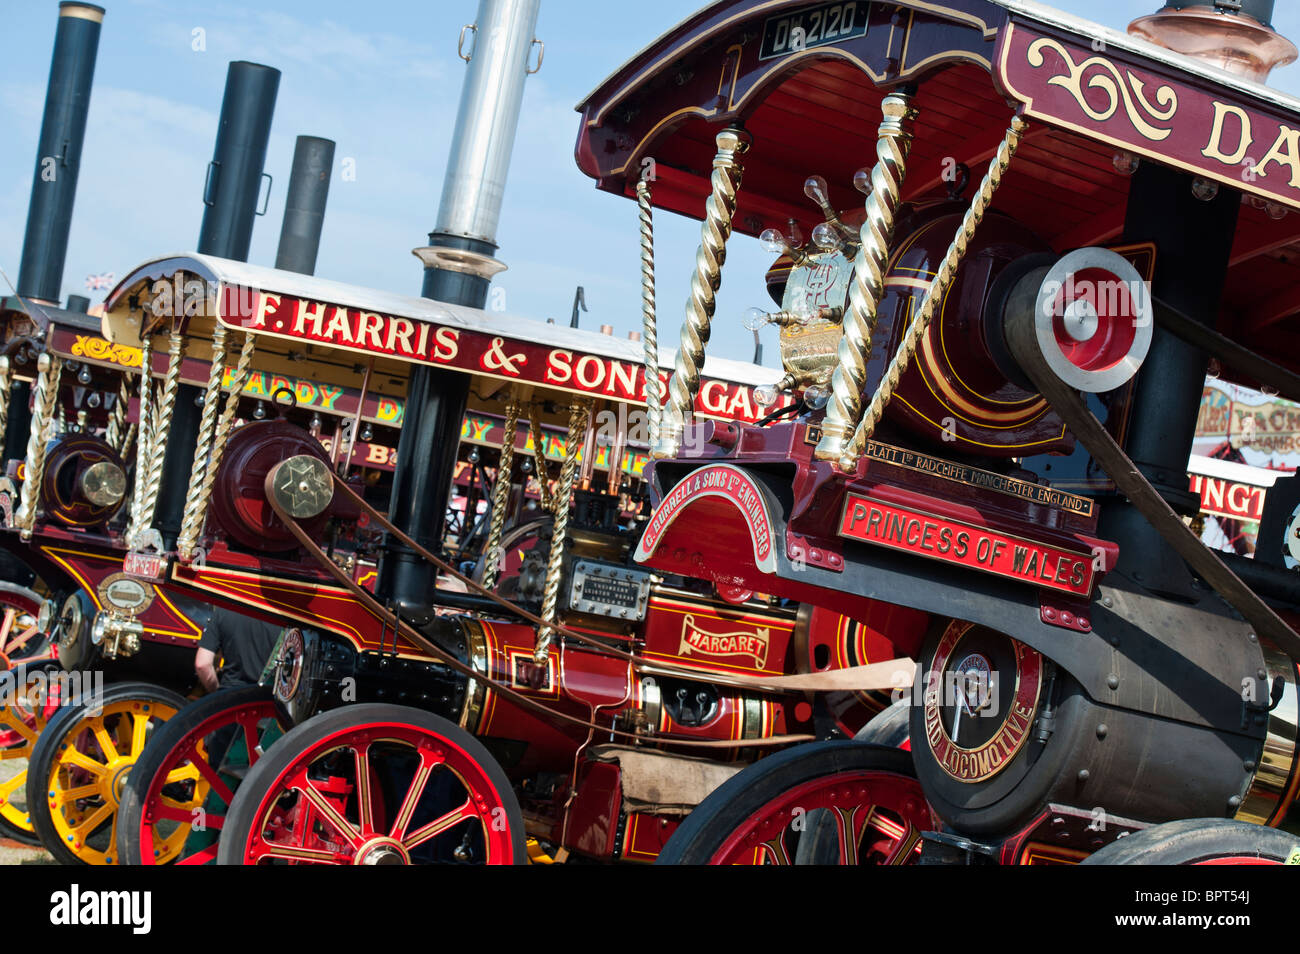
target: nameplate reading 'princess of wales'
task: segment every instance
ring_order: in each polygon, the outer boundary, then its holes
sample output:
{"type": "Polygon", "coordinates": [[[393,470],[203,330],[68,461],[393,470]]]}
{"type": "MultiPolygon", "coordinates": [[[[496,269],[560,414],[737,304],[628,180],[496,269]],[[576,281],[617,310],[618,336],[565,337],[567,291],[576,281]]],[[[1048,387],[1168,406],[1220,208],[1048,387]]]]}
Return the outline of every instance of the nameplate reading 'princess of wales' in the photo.
{"type": "Polygon", "coordinates": [[[1085,596],[1091,593],[1094,575],[1093,557],[1089,554],[1066,550],[953,519],[908,509],[853,493],[847,497],[839,531],[842,536],[1044,587],[1085,596]]]}

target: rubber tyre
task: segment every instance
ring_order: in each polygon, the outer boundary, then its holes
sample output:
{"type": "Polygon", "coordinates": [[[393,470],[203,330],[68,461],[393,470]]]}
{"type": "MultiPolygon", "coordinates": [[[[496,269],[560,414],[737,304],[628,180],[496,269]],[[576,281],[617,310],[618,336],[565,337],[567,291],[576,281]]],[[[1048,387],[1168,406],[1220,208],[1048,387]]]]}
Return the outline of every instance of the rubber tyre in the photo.
{"type": "Polygon", "coordinates": [[[903,704],[894,704],[878,713],[853,736],[854,740],[897,748],[904,746],[910,738],[910,706],[903,704]]]}
{"type": "MultiPolygon", "coordinates": [[[[50,806],[50,793],[62,748],[76,738],[84,729],[83,720],[96,717],[92,707],[100,709],[100,700],[78,700],[64,708],[47,724],[46,729],[40,736],[30,759],[27,783],[27,800],[35,831],[42,844],[59,863],[69,865],[84,865],[92,863],[65,846],[56,826],[50,806]]],[[[160,718],[164,721],[187,704],[186,698],[169,689],[146,682],[126,682],[106,687],[101,703],[104,709],[119,703],[138,701],[148,706],[151,720],[160,718]]],[[[104,862],[111,864],[116,856],[115,839],[110,836],[104,862]]]]}
{"type": "Polygon", "coordinates": [[[291,722],[268,688],[254,685],[220,690],[188,705],[155,731],[131,772],[123,791],[119,806],[116,844],[118,856],[123,864],[134,865],[155,864],[152,857],[146,862],[142,852],[141,834],[145,802],[155,778],[163,767],[173,761],[173,754],[179,746],[188,745],[189,737],[202,728],[204,737],[224,726],[231,725],[230,714],[254,705],[265,703],[273,704],[281,730],[287,730],[291,722]]]}
{"type": "Polygon", "coordinates": [[[217,863],[221,865],[244,865],[253,828],[269,794],[278,788],[281,777],[292,768],[303,753],[332,737],[376,723],[395,723],[408,726],[444,739],[458,748],[479,767],[493,788],[500,807],[504,809],[511,842],[509,864],[528,864],[527,840],[521,807],[508,779],[497,761],[475,737],[449,721],[426,711],[389,704],[368,703],[351,705],[321,713],[293,728],[263,757],[253,766],[236,793],[227,813],[218,850],[217,863]]]}
{"type": "Polygon", "coordinates": [[[1082,861],[1086,865],[1190,865],[1213,864],[1283,864],[1293,852],[1300,850],[1300,836],[1256,824],[1222,819],[1188,819],[1157,825],[1119,839],[1082,861]]]}
{"type": "MultiPolygon", "coordinates": [[[[769,803],[798,786],[834,774],[865,771],[883,773],[912,781],[916,779],[910,753],[894,748],[845,740],[803,744],[764,758],[731,778],[702,801],[672,835],[655,863],[666,865],[708,865],[736,830],[769,803]]],[[[824,852],[818,847],[806,850],[802,857],[796,851],[795,862],[822,863],[824,852]]],[[[823,826],[815,825],[810,832],[817,839],[823,826]]]]}

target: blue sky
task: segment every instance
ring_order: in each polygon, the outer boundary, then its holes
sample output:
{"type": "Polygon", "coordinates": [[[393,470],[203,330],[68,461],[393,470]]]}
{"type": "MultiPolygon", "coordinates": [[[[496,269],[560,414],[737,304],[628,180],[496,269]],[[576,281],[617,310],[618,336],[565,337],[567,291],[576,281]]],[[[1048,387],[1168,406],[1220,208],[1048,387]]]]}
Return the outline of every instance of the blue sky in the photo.
{"type": "MultiPolygon", "coordinates": [[[[323,0],[250,3],[143,0],[99,0],[108,9],[100,42],[85,150],[62,294],[83,293],[87,274],[112,271],[118,274],[155,255],[193,248],[197,240],[204,173],[211,157],[227,62],[243,58],[280,68],[282,75],[266,169],[275,179],[267,215],[255,225],[250,261],[273,265],[294,139],[299,133],[328,137],[338,143],[317,275],[373,287],[418,295],[422,269],[410,250],[424,243],[435,217],[465,65],[455,55],[459,29],[474,20],[478,0],[323,0]],[[354,159],[356,180],[345,181],[337,174],[344,158],[354,159]],[[202,29],[206,50],[193,50],[194,30],[202,29]]],[[[547,44],[543,71],[529,78],[502,217],[499,256],[510,268],[496,280],[512,313],[567,322],[575,285],[586,287],[585,328],[610,323],[620,336],[640,326],[638,247],[634,203],[598,192],[573,162],[577,102],[637,50],[701,6],[700,0],[542,0],[537,36],[547,44]]],[[[15,281],[57,15],[56,0],[0,0],[5,69],[0,76],[0,266],[15,281]]],[[[740,322],[746,308],[766,303],[761,277],[770,259],[750,238],[733,241],[715,326],[714,353],[748,360],[753,341],[740,322]]],[[[697,223],[664,214],[657,218],[661,339],[675,341],[699,232],[697,223]]],[[[1054,6],[1118,29],[1159,5],[1159,0],[1057,0],[1054,6]]],[[[1284,34],[1300,39],[1300,11],[1293,0],[1281,0],[1277,23],[1284,34]]],[[[1300,67],[1275,73],[1274,86],[1300,94],[1300,67]]],[[[766,343],[767,363],[776,363],[774,338],[766,343]]]]}

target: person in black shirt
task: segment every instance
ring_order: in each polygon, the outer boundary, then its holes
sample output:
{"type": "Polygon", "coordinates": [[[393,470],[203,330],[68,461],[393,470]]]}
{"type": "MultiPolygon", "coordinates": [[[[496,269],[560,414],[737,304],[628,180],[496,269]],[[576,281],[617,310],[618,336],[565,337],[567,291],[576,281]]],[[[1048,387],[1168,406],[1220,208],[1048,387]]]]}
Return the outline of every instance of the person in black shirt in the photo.
{"type": "Polygon", "coordinates": [[[215,608],[200,640],[195,659],[195,670],[206,692],[212,692],[218,689],[257,684],[281,630],[280,626],[250,618],[222,608],[215,608]],[[221,663],[219,674],[216,667],[218,659],[221,663]]]}

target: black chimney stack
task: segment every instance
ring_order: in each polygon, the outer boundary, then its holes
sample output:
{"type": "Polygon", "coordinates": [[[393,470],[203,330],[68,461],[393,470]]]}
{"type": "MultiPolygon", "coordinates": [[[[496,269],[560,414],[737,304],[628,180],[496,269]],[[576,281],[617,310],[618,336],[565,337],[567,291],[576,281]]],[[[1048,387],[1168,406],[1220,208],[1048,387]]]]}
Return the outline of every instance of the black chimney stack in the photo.
{"type": "MultiPolygon", "coordinates": [[[[60,8],[44,114],[38,146],[31,198],[16,288],[18,296],[56,305],[59,300],[98,43],[104,11],[102,7],[76,2],[62,2],[60,8]]],[[[4,461],[23,458],[30,428],[30,383],[18,379],[11,385],[10,412],[0,456],[4,461]]]]}
{"type": "Polygon", "coordinates": [[[314,275],[333,163],[335,144],[332,140],[309,136],[297,136],[275,268],[314,275]]]}
{"type": "Polygon", "coordinates": [[[209,164],[203,198],[205,206],[197,249],[200,253],[247,262],[257,206],[280,75],[277,69],[245,61],[236,61],[229,64],[213,160],[209,164]]]}
{"type": "Polygon", "coordinates": [[[39,139],[30,205],[16,289],[19,296],[55,306],[62,299],[60,292],[100,31],[105,9],[81,2],[61,2],[43,120],[39,139]]]}
{"type": "MultiPolygon", "coordinates": [[[[203,196],[204,208],[198,244],[199,253],[247,262],[263,171],[280,72],[272,68],[238,60],[229,64],[213,159],[209,165],[203,196]]],[[[196,446],[201,412],[198,402],[202,389],[183,383],[178,389],[164,463],[155,522],[168,549],[173,548],[182,523],[184,503],[196,446]]]]}

